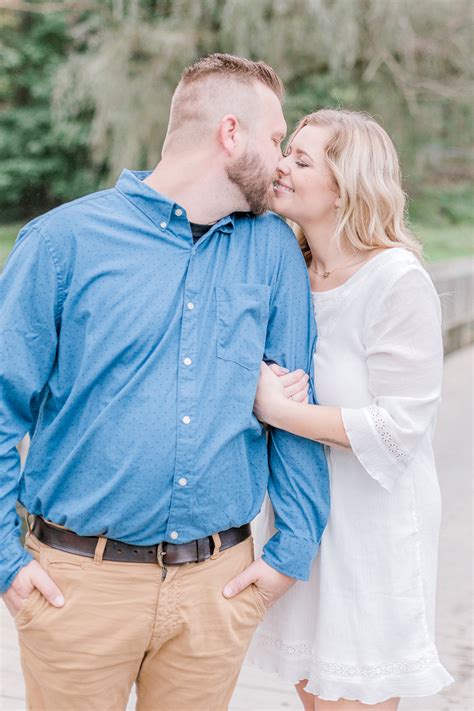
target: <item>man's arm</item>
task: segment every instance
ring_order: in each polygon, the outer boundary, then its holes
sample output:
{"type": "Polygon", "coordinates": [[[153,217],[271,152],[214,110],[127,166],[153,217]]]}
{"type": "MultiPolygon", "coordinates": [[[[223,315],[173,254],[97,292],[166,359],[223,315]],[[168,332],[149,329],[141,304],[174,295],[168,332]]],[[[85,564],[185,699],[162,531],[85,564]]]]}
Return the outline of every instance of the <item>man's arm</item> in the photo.
{"type": "MultiPolygon", "coordinates": [[[[276,533],[265,545],[262,557],[228,585],[233,592],[225,591],[226,596],[237,593],[253,581],[258,585],[269,605],[297,579],[307,580],[310,574],[311,564],[318,551],[320,539],[326,525],[329,507],[329,479],[323,445],[274,428],[269,435],[269,457],[270,469],[269,492],[275,514],[276,533]]],[[[312,374],[312,358],[316,334],[307,272],[302,255],[294,237],[290,236],[283,247],[278,271],[272,291],[271,311],[265,351],[265,360],[275,362],[291,370],[302,369],[312,374]]],[[[313,392],[310,392],[310,402],[314,402],[313,392]]]]}
{"type": "Polygon", "coordinates": [[[20,523],[16,510],[20,477],[20,459],[16,445],[31,428],[56,355],[61,286],[53,254],[36,227],[22,229],[0,280],[0,584],[0,592],[8,591],[5,600],[11,612],[15,612],[24,598],[36,587],[53,599],[59,595],[57,587],[52,588],[47,575],[23,548],[20,541],[20,523]],[[35,579],[30,582],[30,571],[35,579]]]}
{"type": "MultiPolygon", "coordinates": [[[[304,580],[309,578],[311,564],[318,551],[320,539],[326,525],[329,506],[329,484],[327,466],[323,447],[319,444],[278,429],[271,429],[269,436],[269,459],[270,469],[269,492],[275,514],[275,534],[264,547],[263,560],[275,569],[289,577],[304,580]]],[[[316,334],[307,270],[295,238],[287,241],[273,293],[272,305],[265,352],[266,359],[275,361],[290,370],[303,369],[311,375],[316,334]]],[[[315,395],[311,391],[310,402],[315,395]]]]}

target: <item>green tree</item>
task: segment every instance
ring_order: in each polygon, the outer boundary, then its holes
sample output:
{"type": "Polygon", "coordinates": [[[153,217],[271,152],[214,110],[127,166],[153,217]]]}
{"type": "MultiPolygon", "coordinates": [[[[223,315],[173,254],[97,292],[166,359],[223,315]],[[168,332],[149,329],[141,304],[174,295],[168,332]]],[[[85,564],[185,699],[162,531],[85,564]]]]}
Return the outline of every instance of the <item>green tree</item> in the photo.
{"type": "Polygon", "coordinates": [[[199,56],[220,50],[268,61],[280,73],[287,87],[286,117],[291,127],[302,114],[327,105],[366,110],[377,117],[392,136],[400,154],[407,187],[414,193],[425,183],[464,182],[469,178],[469,148],[472,137],[471,66],[471,0],[294,0],[97,0],[93,3],[71,0],[58,3],[37,1],[19,3],[37,12],[6,11],[0,18],[0,202],[3,220],[45,210],[53,204],[113,182],[123,167],[150,168],[158,161],[166,128],[170,97],[184,67],[199,56]]]}
{"type": "Polygon", "coordinates": [[[373,112],[394,138],[412,187],[423,177],[436,181],[438,177],[465,178],[472,112],[470,100],[470,2],[466,0],[417,0],[289,0],[177,0],[173,2],[118,1],[101,4],[102,14],[110,17],[87,51],[71,55],[61,68],[55,94],[56,118],[60,123],[88,104],[94,106],[90,142],[94,158],[108,165],[111,179],[123,165],[149,166],[157,162],[166,127],[170,95],[183,67],[198,56],[217,50],[269,61],[283,77],[289,95],[285,110],[290,126],[303,114],[323,106],[341,106],[373,112]]]}
{"type": "Polygon", "coordinates": [[[67,125],[53,124],[51,106],[52,86],[58,68],[65,60],[70,48],[71,38],[66,16],[62,13],[5,12],[0,18],[0,210],[2,222],[12,218],[25,218],[39,211],[43,211],[66,199],[83,194],[97,183],[100,167],[91,165],[88,140],[87,108],[83,107],[74,120],[67,125]]]}

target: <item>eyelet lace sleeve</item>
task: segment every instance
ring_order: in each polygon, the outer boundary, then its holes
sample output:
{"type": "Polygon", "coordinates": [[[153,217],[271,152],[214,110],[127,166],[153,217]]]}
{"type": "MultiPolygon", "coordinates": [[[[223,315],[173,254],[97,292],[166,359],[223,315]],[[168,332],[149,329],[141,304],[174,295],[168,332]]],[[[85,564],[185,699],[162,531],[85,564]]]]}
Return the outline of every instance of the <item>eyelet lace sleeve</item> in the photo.
{"type": "Polygon", "coordinates": [[[342,408],[343,422],[353,451],[366,471],[386,489],[391,491],[397,479],[412,462],[423,438],[432,435],[440,397],[442,373],[442,337],[439,299],[426,272],[419,265],[411,265],[404,273],[389,284],[385,291],[374,304],[373,311],[368,315],[364,334],[369,384],[373,399],[365,408],[342,408]]]}
{"type": "Polygon", "coordinates": [[[390,428],[390,422],[388,417],[384,412],[384,410],[374,405],[367,408],[367,411],[372,420],[378,435],[383,444],[391,455],[395,458],[397,462],[402,463],[409,461],[409,455],[403,449],[397,441],[390,428]]]}

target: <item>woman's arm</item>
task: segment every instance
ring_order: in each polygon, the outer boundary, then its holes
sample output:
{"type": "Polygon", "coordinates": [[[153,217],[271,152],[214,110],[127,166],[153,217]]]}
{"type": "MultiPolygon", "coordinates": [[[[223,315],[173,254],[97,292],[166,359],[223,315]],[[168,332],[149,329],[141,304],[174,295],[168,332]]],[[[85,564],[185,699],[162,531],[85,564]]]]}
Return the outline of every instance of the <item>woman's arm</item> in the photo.
{"type": "Polygon", "coordinates": [[[425,438],[432,434],[441,392],[443,351],[439,299],[427,274],[416,264],[402,265],[403,269],[387,280],[385,291],[381,290],[373,310],[367,314],[364,332],[364,338],[369,390],[372,400],[364,406],[353,408],[342,408],[300,404],[289,401],[272,372],[262,366],[255,407],[256,416],[276,427],[332,446],[340,445],[351,450],[369,475],[388,491],[392,490],[397,480],[412,462],[425,438]]]}
{"type": "Polygon", "coordinates": [[[254,407],[254,412],[258,418],[272,426],[306,438],[314,440],[330,446],[351,447],[344,427],[340,408],[307,404],[288,397],[289,388],[284,386],[293,373],[287,376],[279,377],[272,372],[272,368],[262,362],[259,382],[254,407]]]}
{"type": "Polygon", "coordinates": [[[287,399],[286,405],[282,407],[280,415],[276,417],[274,426],[300,436],[318,441],[326,445],[350,448],[350,443],[344,427],[340,408],[297,403],[287,399]]]}

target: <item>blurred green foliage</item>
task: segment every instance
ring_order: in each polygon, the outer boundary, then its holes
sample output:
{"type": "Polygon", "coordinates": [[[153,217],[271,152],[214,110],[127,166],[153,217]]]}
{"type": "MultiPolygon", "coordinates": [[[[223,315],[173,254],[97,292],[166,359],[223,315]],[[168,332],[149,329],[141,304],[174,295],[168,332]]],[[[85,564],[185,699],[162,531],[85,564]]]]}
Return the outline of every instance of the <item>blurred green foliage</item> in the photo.
{"type": "Polygon", "coordinates": [[[21,225],[21,223],[13,223],[0,226],[0,269],[2,268],[7,259],[8,255],[12,248],[21,225]]]}
{"type": "Polygon", "coordinates": [[[463,184],[452,186],[443,190],[431,187],[418,192],[417,198],[409,202],[409,208],[410,216],[413,222],[424,222],[427,226],[438,227],[467,223],[474,224],[474,191],[470,186],[463,184]]]}
{"type": "Polygon", "coordinates": [[[36,15],[28,13],[12,13],[1,19],[0,85],[0,206],[2,221],[43,211],[52,205],[87,192],[97,184],[97,175],[89,160],[88,131],[87,121],[76,120],[75,129],[65,141],[64,131],[52,124],[51,101],[54,78],[60,64],[65,61],[70,44],[68,28],[63,13],[36,15]]]}
{"type": "Polygon", "coordinates": [[[470,0],[322,0],[98,0],[94,3],[67,1],[60,10],[51,11],[52,2],[30,1],[33,12],[6,10],[0,13],[0,220],[4,222],[36,215],[63,201],[113,183],[122,167],[144,168],[156,165],[165,133],[170,99],[183,68],[196,58],[213,51],[230,52],[268,61],[280,74],[287,88],[286,115],[290,128],[301,115],[323,106],[339,106],[372,112],[390,133],[400,154],[406,188],[413,199],[412,220],[433,221],[432,227],[450,226],[464,210],[466,219],[472,217],[463,189],[452,191],[450,186],[468,183],[472,132],[471,74],[470,66],[472,9],[470,0]]]}

